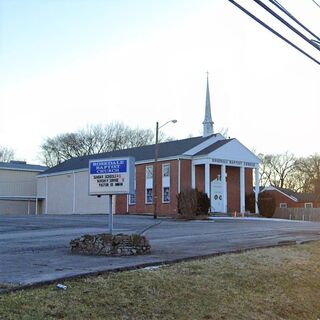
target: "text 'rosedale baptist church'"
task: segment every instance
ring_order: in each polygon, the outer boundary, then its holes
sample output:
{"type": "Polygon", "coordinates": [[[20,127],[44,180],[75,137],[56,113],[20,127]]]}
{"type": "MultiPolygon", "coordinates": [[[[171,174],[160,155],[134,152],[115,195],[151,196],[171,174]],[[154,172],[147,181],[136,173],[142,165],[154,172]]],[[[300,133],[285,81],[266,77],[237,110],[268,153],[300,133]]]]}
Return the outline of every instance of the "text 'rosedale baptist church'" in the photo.
{"type": "Polygon", "coordinates": [[[154,182],[154,170],[156,170],[157,182],[157,193],[158,197],[156,210],[159,215],[173,215],[177,213],[177,194],[182,191],[194,188],[207,193],[210,198],[212,212],[245,212],[245,195],[253,192],[253,186],[257,201],[259,190],[259,159],[247,148],[236,139],[228,139],[219,133],[214,133],[212,121],[208,79],[207,80],[205,118],[203,122],[203,136],[161,143],[158,146],[158,159],[155,166],[155,145],[150,145],[70,159],[41,173],[38,177],[37,186],[37,213],[48,214],[71,214],[106,213],[106,197],[90,197],[88,189],[89,163],[96,163],[95,174],[96,183],[107,184],[124,183],[119,176],[123,164],[114,162],[99,165],[98,160],[111,158],[118,159],[129,157],[135,158],[133,187],[131,195],[118,194],[113,197],[113,206],[115,213],[120,214],[130,213],[135,214],[145,214],[153,212],[154,182]]]}

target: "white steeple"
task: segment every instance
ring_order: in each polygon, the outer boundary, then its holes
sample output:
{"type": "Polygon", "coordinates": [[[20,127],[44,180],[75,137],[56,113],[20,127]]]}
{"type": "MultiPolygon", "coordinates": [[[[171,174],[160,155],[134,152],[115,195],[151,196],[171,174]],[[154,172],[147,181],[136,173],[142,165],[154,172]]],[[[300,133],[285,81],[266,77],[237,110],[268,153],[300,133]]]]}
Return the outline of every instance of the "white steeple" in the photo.
{"type": "Polygon", "coordinates": [[[213,130],[213,123],[211,115],[211,108],[210,99],[209,86],[208,75],[209,73],[207,71],[207,79],[206,98],[205,113],[205,117],[203,123],[203,137],[206,137],[211,135],[214,133],[213,130]]]}

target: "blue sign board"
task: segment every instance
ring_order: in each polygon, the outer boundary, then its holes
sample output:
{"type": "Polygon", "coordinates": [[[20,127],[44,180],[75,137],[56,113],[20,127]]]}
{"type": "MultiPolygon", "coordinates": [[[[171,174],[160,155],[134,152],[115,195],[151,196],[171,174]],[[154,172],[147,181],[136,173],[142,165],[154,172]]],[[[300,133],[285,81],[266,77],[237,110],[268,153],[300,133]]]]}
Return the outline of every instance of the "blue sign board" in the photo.
{"type": "Polygon", "coordinates": [[[89,161],[89,195],[102,195],[125,194],[130,194],[134,193],[134,173],[135,161],[133,157],[128,157],[124,158],[113,158],[93,160],[89,161]]]}
{"type": "Polygon", "coordinates": [[[106,160],[94,162],[90,162],[90,174],[98,174],[119,173],[126,173],[127,171],[127,160],[121,159],[123,160],[106,160]]]}

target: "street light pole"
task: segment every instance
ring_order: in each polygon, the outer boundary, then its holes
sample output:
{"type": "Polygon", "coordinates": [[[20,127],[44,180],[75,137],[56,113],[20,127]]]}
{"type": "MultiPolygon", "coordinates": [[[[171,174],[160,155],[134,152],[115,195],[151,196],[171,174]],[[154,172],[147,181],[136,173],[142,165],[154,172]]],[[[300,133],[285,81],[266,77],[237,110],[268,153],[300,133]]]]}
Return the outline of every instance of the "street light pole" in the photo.
{"type": "Polygon", "coordinates": [[[163,127],[170,122],[175,123],[178,121],[176,120],[170,120],[168,121],[159,127],[159,123],[157,121],[156,124],[155,145],[155,158],[153,172],[153,215],[154,219],[157,219],[157,208],[158,192],[158,188],[157,169],[157,165],[159,153],[159,147],[158,143],[159,129],[163,127]]]}

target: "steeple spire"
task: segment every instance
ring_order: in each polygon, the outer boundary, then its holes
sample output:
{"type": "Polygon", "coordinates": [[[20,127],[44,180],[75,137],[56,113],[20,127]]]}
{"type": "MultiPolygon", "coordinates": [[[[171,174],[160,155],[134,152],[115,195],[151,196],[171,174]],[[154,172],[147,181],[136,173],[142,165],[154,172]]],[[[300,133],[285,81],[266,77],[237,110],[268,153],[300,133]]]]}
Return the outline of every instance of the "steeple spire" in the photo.
{"type": "Polygon", "coordinates": [[[209,72],[207,72],[207,79],[206,98],[205,113],[205,117],[203,123],[203,137],[206,137],[213,134],[213,123],[211,113],[210,95],[209,90],[209,79],[208,81],[209,72]]]}

